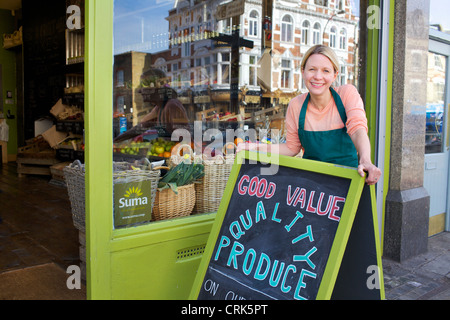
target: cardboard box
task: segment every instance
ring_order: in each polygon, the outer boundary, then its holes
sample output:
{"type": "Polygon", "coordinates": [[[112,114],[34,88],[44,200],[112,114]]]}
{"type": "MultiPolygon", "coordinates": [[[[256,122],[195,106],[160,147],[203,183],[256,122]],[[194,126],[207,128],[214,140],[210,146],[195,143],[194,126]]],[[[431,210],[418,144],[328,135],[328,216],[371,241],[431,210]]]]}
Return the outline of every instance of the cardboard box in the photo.
{"type": "Polygon", "coordinates": [[[53,125],[53,121],[49,119],[43,118],[41,118],[35,121],[35,137],[39,136],[40,135],[51,128],[53,125]]]}
{"type": "Polygon", "coordinates": [[[54,105],[50,111],[50,113],[58,119],[58,115],[59,115],[64,112],[66,107],[65,106],[62,102],[62,99],[59,99],[57,103],[54,105]]]}
{"type": "Polygon", "coordinates": [[[47,141],[49,145],[53,148],[57,147],[58,145],[59,144],[67,138],[69,134],[65,132],[60,132],[56,130],[56,126],[54,124],[52,127],[43,133],[42,134],[43,138],[47,141]]]}

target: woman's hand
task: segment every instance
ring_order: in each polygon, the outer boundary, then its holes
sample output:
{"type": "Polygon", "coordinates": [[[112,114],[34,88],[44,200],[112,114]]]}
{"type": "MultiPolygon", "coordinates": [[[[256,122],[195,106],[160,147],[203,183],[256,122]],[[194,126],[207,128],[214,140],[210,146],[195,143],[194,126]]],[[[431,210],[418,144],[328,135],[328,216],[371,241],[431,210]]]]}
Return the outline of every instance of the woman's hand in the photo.
{"type": "Polygon", "coordinates": [[[366,183],[369,185],[373,185],[376,184],[381,176],[381,170],[370,162],[371,161],[361,161],[358,167],[358,172],[363,178],[365,174],[367,171],[368,175],[366,179],[366,183]]]}
{"type": "Polygon", "coordinates": [[[365,129],[358,129],[351,137],[359,156],[360,160],[359,161],[358,172],[363,178],[366,171],[368,174],[366,181],[367,185],[373,185],[377,183],[381,175],[381,170],[373,164],[372,165],[371,158],[370,142],[365,129]]]}

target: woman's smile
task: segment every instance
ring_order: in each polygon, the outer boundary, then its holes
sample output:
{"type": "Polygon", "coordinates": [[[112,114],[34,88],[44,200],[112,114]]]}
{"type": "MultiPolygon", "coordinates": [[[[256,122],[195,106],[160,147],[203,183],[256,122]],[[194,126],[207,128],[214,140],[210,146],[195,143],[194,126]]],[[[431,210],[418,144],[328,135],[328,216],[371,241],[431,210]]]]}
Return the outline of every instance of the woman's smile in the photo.
{"type": "Polygon", "coordinates": [[[331,62],[327,57],[321,54],[314,54],[309,57],[302,74],[305,84],[312,96],[320,96],[324,94],[329,94],[329,89],[337,77],[337,72],[335,71],[331,62]]]}

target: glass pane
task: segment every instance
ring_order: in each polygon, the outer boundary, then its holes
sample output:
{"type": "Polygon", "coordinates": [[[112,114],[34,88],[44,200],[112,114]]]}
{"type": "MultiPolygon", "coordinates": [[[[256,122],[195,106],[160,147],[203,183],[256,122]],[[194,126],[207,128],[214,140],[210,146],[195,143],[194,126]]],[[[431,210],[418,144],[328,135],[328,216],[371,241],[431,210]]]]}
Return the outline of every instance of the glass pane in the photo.
{"type": "Polygon", "coordinates": [[[444,106],[445,96],[446,80],[447,60],[446,56],[430,52],[428,54],[428,72],[427,95],[426,118],[426,135],[425,139],[426,145],[426,153],[440,153],[443,149],[443,137],[442,132],[445,116],[445,110],[444,106]]]}
{"type": "MultiPolygon", "coordinates": [[[[365,72],[359,63],[366,60],[359,52],[359,0],[309,2],[288,0],[282,3],[273,0],[243,1],[243,9],[238,6],[240,1],[210,0],[114,0],[114,103],[111,107],[114,117],[114,161],[118,163],[127,162],[137,168],[147,161],[171,164],[171,148],[178,143],[193,145],[195,156],[215,157],[224,153],[224,143],[233,143],[237,137],[254,142],[286,142],[286,133],[283,119],[290,101],[307,90],[302,81],[300,65],[306,50],[316,41],[335,47],[342,69],[339,83],[358,85],[359,73],[365,72]],[[184,129],[189,135],[189,140],[179,136],[177,129],[184,129]],[[241,12],[240,16],[232,17],[228,12],[241,12]],[[211,130],[215,130],[214,138],[210,137],[211,130]],[[138,165],[132,163],[146,159],[138,165]]],[[[139,185],[136,189],[122,188],[120,192],[128,192],[128,200],[141,192],[139,185]]]]}
{"type": "Polygon", "coordinates": [[[440,31],[447,32],[450,28],[450,21],[448,18],[448,7],[449,3],[448,0],[430,0],[430,26],[440,31]]]}

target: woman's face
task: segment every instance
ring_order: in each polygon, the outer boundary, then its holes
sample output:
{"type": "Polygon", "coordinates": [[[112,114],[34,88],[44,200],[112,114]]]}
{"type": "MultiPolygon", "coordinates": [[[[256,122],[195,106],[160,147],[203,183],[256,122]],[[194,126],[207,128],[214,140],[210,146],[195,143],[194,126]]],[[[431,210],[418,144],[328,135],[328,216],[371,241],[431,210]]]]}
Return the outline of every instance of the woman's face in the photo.
{"type": "Polygon", "coordinates": [[[325,56],[321,54],[312,54],[308,59],[305,65],[304,69],[302,73],[303,79],[307,88],[311,94],[319,96],[329,92],[329,89],[337,77],[337,72],[335,72],[333,65],[329,59],[325,56]]]}

